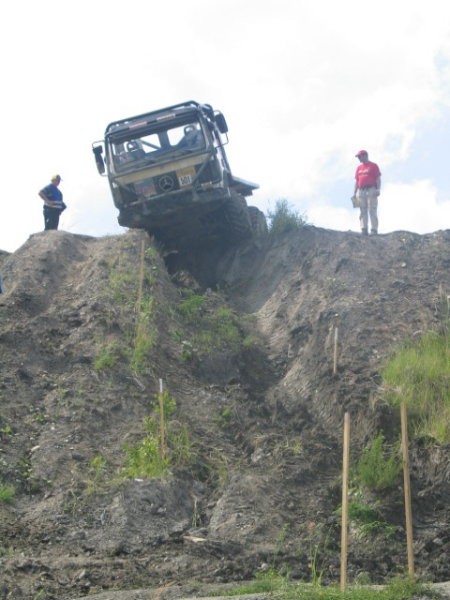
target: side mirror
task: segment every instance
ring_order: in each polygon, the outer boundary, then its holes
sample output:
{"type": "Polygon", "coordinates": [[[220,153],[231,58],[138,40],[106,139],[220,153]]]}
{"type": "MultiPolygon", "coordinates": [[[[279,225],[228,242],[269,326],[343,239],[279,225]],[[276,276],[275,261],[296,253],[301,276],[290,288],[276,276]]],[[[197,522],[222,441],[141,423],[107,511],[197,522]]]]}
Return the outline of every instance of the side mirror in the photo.
{"type": "Polygon", "coordinates": [[[226,134],[228,132],[228,128],[227,123],[223,114],[219,113],[215,115],[215,119],[217,126],[219,130],[222,134],[226,134]]]}
{"type": "Polygon", "coordinates": [[[214,121],[214,111],[211,105],[209,104],[202,104],[201,107],[202,109],[210,120],[213,121],[214,121]]]}
{"type": "Polygon", "coordinates": [[[104,174],[105,172],[105,164],[102,155],[103,151],[103,147],[101,146],[95,146],[94,148],[93,146],[93,151],[96,163],[97,169],[100,175],[104,174]]]}

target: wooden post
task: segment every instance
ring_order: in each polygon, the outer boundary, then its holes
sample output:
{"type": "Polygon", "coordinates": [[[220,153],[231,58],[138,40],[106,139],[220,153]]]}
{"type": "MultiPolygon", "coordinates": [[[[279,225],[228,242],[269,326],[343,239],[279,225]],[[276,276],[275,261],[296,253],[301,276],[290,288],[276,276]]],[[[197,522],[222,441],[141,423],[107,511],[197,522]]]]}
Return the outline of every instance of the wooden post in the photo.
{"type": "Polygon", "coordinates": [[[159,378],[159,395],[160,417],[160,449],[162,458],[165,458],[166,453],[165,434],[164,408],[163,382],[163,380],[159,378]]]}
{"type": "Polygon", "coordinates": [[[340,588],[343,593],[346,590],[347,578],[347,562],[348,540],[348,491],[349,469],[350,428],[350,415],[346,412],[344,416],[343,447],[342,491],[342,511],[341,534],[341,560],[340,583],[340,588]]]}
{"type": "Polygon", "coordinates": [[[337,366],[338,346],[338,329],[336,326],[334,333],[334,346],[333,367],[333,376],[336,376],[337,372],[337,366]]]}
{"type": "Polygon", "coordinates": [[[414,577],[415,572],[414,565],[413,535],[410,479],[408,441],[408,423],[406,402],[401,402],[401,420],[402,442],[403,466],[404,488],[404,498],[405,508],[406,528],[407,546],[408,572],[410,576],[414,577]]]}

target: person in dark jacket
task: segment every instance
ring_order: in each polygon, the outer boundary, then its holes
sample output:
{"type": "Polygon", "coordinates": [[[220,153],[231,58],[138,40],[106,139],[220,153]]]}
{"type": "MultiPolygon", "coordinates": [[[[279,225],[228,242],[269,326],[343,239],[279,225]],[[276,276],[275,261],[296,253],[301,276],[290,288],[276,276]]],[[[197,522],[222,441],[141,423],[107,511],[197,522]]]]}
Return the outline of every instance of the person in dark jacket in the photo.
{"type": "Polygon", "coordinates": [[[51,179],[51,183],[43,188],[39,193],[39,195],[45,203],[43,209],[45,230],[57,230],[58,228],[60,215],[66,207],[63,201],[63,195],[59,189],[59,185],[61,181],[60,175],[56,175],[51,179]]]}

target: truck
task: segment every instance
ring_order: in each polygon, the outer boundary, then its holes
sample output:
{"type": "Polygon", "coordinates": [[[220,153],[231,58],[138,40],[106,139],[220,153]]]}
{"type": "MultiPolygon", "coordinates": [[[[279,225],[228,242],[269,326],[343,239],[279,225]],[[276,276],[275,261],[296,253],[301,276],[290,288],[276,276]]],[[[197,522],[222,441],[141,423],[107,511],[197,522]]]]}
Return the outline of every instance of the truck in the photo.
{"type": "Polygon", "coordinates": [[[254,236],[263,235],[267,230],[266,218],[258,208],[248,206],[246,200],[260,186],[237,177],[232,173],[224,147],[228,140],[228,127],[224,115],[210,105],[191,100],[110,123],[106,128],[104,139],[91,144],[98,172],[108,178],[114,203],[119,212],[118,221],[123,227],[144,229],[169,251],[193,251],[197,248],[220,247],[239,243],[254,236]]]}

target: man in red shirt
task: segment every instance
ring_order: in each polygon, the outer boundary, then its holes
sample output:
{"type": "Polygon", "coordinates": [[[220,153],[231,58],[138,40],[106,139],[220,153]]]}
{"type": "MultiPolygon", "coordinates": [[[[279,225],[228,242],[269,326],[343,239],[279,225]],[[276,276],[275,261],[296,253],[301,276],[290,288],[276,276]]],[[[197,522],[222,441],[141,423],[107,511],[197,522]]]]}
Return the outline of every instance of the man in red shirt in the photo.
{"type": "Polygon", "coordinates": [[[358,158],[361,164],[356,168],[355,179],[354,197],[359,198],[360,214],[360,223],[363,236],[368,234],[368,222],[370,217],[371,230],[371,234],[378,234],[378,223],[377,210],[381,184],[381,173],[377,164],[369,161],[367,150],[360,150],[355,156],[358,158]]]}

